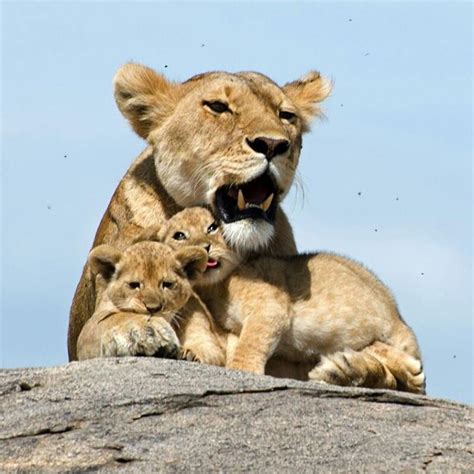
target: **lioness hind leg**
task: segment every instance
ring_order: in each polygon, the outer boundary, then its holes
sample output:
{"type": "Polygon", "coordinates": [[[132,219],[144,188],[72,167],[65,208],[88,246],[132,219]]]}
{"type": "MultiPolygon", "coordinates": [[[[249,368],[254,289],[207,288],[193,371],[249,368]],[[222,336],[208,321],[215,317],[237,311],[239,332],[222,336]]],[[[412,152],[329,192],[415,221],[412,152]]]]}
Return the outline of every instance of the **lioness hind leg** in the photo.
{"type": "Polygon", "coordinates": [[[422,394],[426,393],[425,390],[425,377],[421,360],[414,357],[399,349],[381,342],[375,342],[363,350],[371,354],[382,362],[388,368],[395,378],[397,382],[397,387],[399,390],[422,394]]]}
{"type": "Polygon", "coordinates": [[[371,388],[378,388],[397,389],[397,382],[395,378],[388,368],[377,358],[373,355],[367,352],[348,349],[321,357],[320,363],[310,371],[308,375],[309,379],[335,385],[348,386],[355,386],[371,388]]]}

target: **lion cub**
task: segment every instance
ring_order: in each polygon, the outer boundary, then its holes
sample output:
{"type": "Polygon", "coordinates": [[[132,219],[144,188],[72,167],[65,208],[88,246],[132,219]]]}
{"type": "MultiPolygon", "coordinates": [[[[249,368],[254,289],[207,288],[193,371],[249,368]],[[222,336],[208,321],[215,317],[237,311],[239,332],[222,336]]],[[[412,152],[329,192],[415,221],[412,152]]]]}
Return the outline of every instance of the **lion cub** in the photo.
{"type": "Polygon", "coordinates": [[[214,342],[213,323],[211,317],[206,321],[199,306],[200,302],[192,290],[191,283],[207,266],[208,256],[204,249],[190,246],[175,250],[162,243],[147,241],[140,241],[126,248],[123,252],[109,245],[100,245],[90,252],[88,260],[92,272],[100,279],[103,290],[94,314],[84,327],[79,336],[78,355],[79,360],[98,357],[136,355],[177,357],[180,343],[174,329],[178,328],[181,320],[193,319],[198,322],[197,328],[200,334],[195,341],[184,341],[182,348],[182,355],[187,358],[196,358],[203,362],[223,364],[223,349],[214,342]],[[198,357],[201,348],[207,352],[206,356],[198,357]],[[188,357],[191,350],[192,357],[188,357]]]}
{"type": "Polygon", "coordinates": [[[227,349],[226,367],[263,374],[268,360],[273,356],[294,363],[311,364],[307,378],[333,384],[397,389],[424,394],[425,381],[418,344],[412,331],[401,319],[394,299],[387,288],[369,271],[359,264],[341,256],[325,253],[306,254],[289,257],[260,257],[242,264],[238,255],[227,246],[211,213],[206,208],[188,208],[172,217],[158,238],[175,248],[183,248],[187,245],[199,245],[208,251],[207,269],[194,281],[199,293],[213,316],[222,328],[237,336],[227,349]]]}

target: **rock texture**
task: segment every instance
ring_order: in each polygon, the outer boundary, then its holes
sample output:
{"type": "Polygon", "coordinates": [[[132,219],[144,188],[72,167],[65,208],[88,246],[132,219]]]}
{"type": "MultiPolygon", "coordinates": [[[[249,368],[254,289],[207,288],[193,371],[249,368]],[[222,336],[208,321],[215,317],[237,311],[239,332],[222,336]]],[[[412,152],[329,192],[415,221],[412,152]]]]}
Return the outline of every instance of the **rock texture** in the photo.
{"type": "Polygon", "coordinates": [[[0,471],[16,470],[41,471],[122,470],[126,472],[241,472],[386,471],[446,471],[474,469],[472,434],[473,409],[459,404],[391,391],[343,388],[257,376],[191,363],[149,358],[126,358],[97,360],[44,369],[0,370],[0,471]]]}

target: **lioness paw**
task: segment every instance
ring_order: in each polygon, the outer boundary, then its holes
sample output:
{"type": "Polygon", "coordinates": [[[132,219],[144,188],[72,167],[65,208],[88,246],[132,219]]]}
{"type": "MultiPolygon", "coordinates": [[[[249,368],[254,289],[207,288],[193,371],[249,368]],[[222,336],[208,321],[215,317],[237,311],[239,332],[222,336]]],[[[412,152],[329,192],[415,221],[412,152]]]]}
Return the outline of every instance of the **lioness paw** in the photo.
{"type": "Polygon", "coordinates": [[[140,321],[135,320],[127,321],[119,326],[113,328],[103,335],[101,343],[101,356],[105,357],[136,356],[150,356],[170,358],[176,358],[179,350],[179,341],[174,331],[169,324],[164,319],[156,317],[150,318],[144,316],[140,321]]]}

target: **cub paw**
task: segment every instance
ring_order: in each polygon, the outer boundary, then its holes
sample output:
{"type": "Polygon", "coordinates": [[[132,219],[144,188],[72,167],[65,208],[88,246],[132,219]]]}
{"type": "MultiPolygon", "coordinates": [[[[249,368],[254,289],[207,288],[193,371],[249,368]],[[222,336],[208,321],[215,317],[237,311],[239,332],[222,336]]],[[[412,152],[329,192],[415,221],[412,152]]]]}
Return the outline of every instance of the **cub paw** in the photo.
{"type": "Polygon", "coordinates": [[[406,355],[402,365],[401,365],[403,374],[402,376],[398,376],[399,382],[403,389],[414,393],[425,394],[426,392],[426,379],[421,361],[413,357],[406,355]]]}
{"type": "Polygon", "coordinates": [[[184,344],[183,349],[182,347],[180,358],[189,361],[197,362],[210,365],[225,366],[225,354],[223,349],[216,344],[205,343],[203,344],[184,344]]]}
{"type": "Polygon", "coordinates": [[[321,361],[309,374],[310,379],[324,382],[336,385],[374,388],[397,389],[397,383],[394,376],[383,364],[383,363],[371,355],[363,352],[346,349],[347,350],[320,357],[321,361]]]}
{"type": "Polygon", "coordinates": [[[317,366],[310,371],[308,375],[309,380],[313,380],[327,384],[343,386],[352,385],[356,385],[358,381],[351,379],[352,369],[346,356],[342,353],[337,353],[329,356],[321,356],[320,361],[317,366]]]}
{"type": "Polygon", "coordinates": [[[224,366],[229,369],[250,372],[255,374],[264,375],[265,371],[265,366],[261,364],[257,363],[253,363],[250,361],[243,361],[235,359],[228,363],[224,366]]]}
{"type": "Polygon", "coordinates": [[[201,362],[197,356],[191,350],[186,348],[182,348],[180,351],[179,355],[179,359],[184,360],[191,362],[201,362]]]}
{"type": "Polygon", "coordinates": [[[179,350],[179,341],[174,331],[167,321],[159,317],[150,317],[143,315],[143,317],[131,320],[124,321],[120,326],[112,328],[103,335],[101,343],[101,356],[106,357],[135,356],[151,356],[167,358],[177,358],[179,350]]]}

